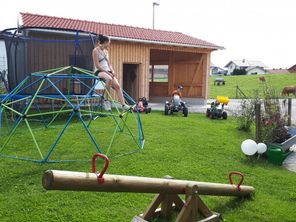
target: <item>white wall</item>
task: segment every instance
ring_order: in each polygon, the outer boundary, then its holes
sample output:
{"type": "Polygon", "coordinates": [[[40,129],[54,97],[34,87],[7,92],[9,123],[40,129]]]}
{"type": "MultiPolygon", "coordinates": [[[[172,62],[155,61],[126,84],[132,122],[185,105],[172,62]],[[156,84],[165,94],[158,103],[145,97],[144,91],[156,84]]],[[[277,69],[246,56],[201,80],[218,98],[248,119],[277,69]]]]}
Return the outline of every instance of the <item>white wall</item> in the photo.
{"type": "Polygon", "coordinates": [[[0,40],[0,71],[2,70],[6,70],[7,68],[7,61],[6,52],[4,40],[0,40]]]}
{"type": "Polygon", "coordinates": [[[231,75],[233,71],[236,67],[237,66],[233,63],[232,63],[228,66],[228,70],[227,75],[231,75]]]}
{"type": "Polygon", "coordinates": [[[255,68],[250,70],[247,72],[247,75],[250,75],[254,73],[260,74],[264,74],[267,73],[263,70],[259,68],[255,68]]]}

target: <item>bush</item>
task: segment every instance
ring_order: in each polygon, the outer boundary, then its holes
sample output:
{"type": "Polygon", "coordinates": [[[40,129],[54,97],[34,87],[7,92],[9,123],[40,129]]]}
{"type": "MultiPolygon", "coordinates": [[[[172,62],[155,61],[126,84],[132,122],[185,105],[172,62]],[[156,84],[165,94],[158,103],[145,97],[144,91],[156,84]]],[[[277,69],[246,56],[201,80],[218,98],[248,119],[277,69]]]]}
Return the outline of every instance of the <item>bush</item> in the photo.
{"type": "Polygon", "coordinates": [[[263,106],[264,110],[261,115],[262,136],[262,140],[265,141],[281,143],[288,139],[290,136],[287,129],[285,125],[286,125],[287,120],[286,119],[282,114],[281,109],[279,98],[279,94],[275,89],[275,88],[268,84],[264,84],[263,87],[263,106]]]}
{"type": "Polygon", "coordinates": [[[279,93],[272,86],[267,83],[264,83],[262,90],[263,99],[259,97],[259,93],[257,90],[253,99],[242,99],[240,106],[240,109],[236,112],[235,116],[238,124],[237,129],[245,131],[250,131],[251,127],[255,121],[255,103],[260,103],[264,105],[261,109],[261,132],[262,140],[264,141],[281,143],[290,137],[287,129],[285,125],[287,121],[284,116],[281,112],[281,108],[279,100],[279,93]]]}
{"type": "Polygon", "coordinates": [[[247,73],[245,69],[243,68],[239,69],[234,69],[232,73],[232,75],[246,75],[247,73]]]}
{"type": "Polygon", "coordinates": [[[240,130],[245,131],[250,131],[251,127],[254,123],[255,110],[254,107],[255,103],[254,103],[253,99],[242,99],[241,102],[239,111],[234,114],[236,115],[234,115],[237,121],[238,126],[236,127],[240,130]]]}

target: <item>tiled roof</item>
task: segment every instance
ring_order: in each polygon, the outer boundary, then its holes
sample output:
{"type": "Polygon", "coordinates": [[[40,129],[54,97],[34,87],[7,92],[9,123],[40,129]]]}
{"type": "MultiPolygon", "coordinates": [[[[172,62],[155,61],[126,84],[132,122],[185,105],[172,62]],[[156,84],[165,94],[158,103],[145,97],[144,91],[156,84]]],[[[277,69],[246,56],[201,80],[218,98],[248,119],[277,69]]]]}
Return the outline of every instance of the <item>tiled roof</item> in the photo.
{"type": "Polygon", "coordinates": [[[226,69],[231,63],[233,63],[237,66],[242,67],[259,67],[266,68],[267,66],[263,63],[260,61],[251,60],[247,60],[243,59],[244,60],[232,60],[225,65],[226,69]]]}
{"type": "Polygon", "coordinates": [[[272,74],[286,74],[290,73],[289,70],[285,69],[267,69],[267,71],[266,69],[267,73],[272,74]]]}
{"type": "Polygon", "coordinates": [[[294,65],[288,69],[290,72],[295,72],[296,70],[296,64],[294,65]]]}
{"type": "Polygon", "coordinates": [[[111,24],[88,21],[73,19],[57,17],[34,14],[28,13],[21,13],[22,18],[24,27],[35,27],[54,28],[71,29],[78,30],[100,34],[121,39],[131,39],[135,41],[148,42],[159,44],[168,44],[184,46],[204,48],[219,49],[223,49],[223,47],[213,44],[208,42],[179,32],[175,32],[143,28],[120,25],[111,24]]]}

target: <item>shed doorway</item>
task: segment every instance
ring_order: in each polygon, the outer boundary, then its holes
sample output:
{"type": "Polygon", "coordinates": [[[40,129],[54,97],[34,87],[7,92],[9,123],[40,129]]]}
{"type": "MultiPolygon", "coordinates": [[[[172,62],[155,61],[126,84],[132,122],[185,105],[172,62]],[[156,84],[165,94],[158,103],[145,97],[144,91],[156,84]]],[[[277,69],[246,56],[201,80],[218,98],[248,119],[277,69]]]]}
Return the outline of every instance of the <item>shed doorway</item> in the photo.
{"type": "Polygon", "coordinates": [[[129,94],[136,102],[139,96],[139,64],[123,64],[123,90],[129,94]]]}

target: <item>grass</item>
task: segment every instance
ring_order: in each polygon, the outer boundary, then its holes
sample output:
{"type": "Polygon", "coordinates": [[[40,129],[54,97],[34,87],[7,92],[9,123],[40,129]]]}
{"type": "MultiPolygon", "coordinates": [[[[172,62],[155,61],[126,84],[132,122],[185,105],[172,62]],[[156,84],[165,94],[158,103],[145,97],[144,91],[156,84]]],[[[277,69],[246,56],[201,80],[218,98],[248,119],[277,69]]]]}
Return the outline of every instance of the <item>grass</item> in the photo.
{"type": "MultiPolygon", "coordinates": [[[[255,90],[262,88],[262,84],[259,80],[259,75],[246,75],[242,76],[223,76],[226,82],[226,85],[214,85],[213,82],[217,76],[211,76],[209,80],[209,90],[210,98],[216,98],[217,95],[226,96],[230,98],[236,98],[236,85],[238,85],[241,90],[247,95],[245,96],[252,97],[254,94],[255,90]]],[[[296,73],[292,74],[268,74],[264,75],[266,82],[270,84],[280,93],[285,86],[292,85],[296,85],[296,73]]]]}
{"type": "MultiPolygon", "coordinates": [[[[111,174],[133,175],[151,177],[162,177],[166,175],[170,175],[178,179],[182,179],[211,182],[228,183],[228,172],[233,171],[241,171],[246,175],[244,184],[254,186],[256,190],[255,196],[251,199],[240,199],[233,197],[202,197],[212,210],[222,213],[225,221],[295,221],[296,215],[295,207],[296,199],[295,184],[296,174],[274,165],[270,164],[264,159],[259,160],[249,159],[244,156],[240,149],[241,142],[248,138],[252,138],[254,134],[241,132],[236,129],[234,120],[230,118],[228,121],[211,120],[200,114],[190,114],[187,119],[180,115],[166,116],[159,112],[154,112],[148,115],[141,115],[146,138],[144,151],[111,159],[111,163],[107,172],[111,174]]],[[[40,164],[24,161],[0,158],[0,215],[1,221],[117,221],[129,221],[136,215],[144,211],[152,199],[154,195],[150,194],[77,192],[47,191],[42,188],[41,181],[43,172],[48,169],[56,169],[89,172],[91,171],[91,162],[40,164]]],[[[74,122],[64,140],[63,145],[60,149],[65,157],[75,154],[78,159],[84,157],[85,153],[89,153],[89,160],[94,151],[93,147],[87,146],[85,137],[82,133],[79,122],[74,122]]],[[[25,149],[24,142],[26,138],[13,140],[13,146],[25,149]]],[[[44,133],[44,141],[51,137],[51,131],[44,133]]],[[[60,120],[53,126],[58,127],[64,123],[60,120]]],[[[35,149],[27,150],[28,154],[33,155],[35,149]]],[[[20,128],[20,132],[26,133],[24,129],[20,128]]],[[[93,126],[98,126],[100,119],[93,126]]],[[[165,221],[161,218],[154,221],[165,221]]],[[[0,137],[1,143],[4,137],[0,137]]]]}

